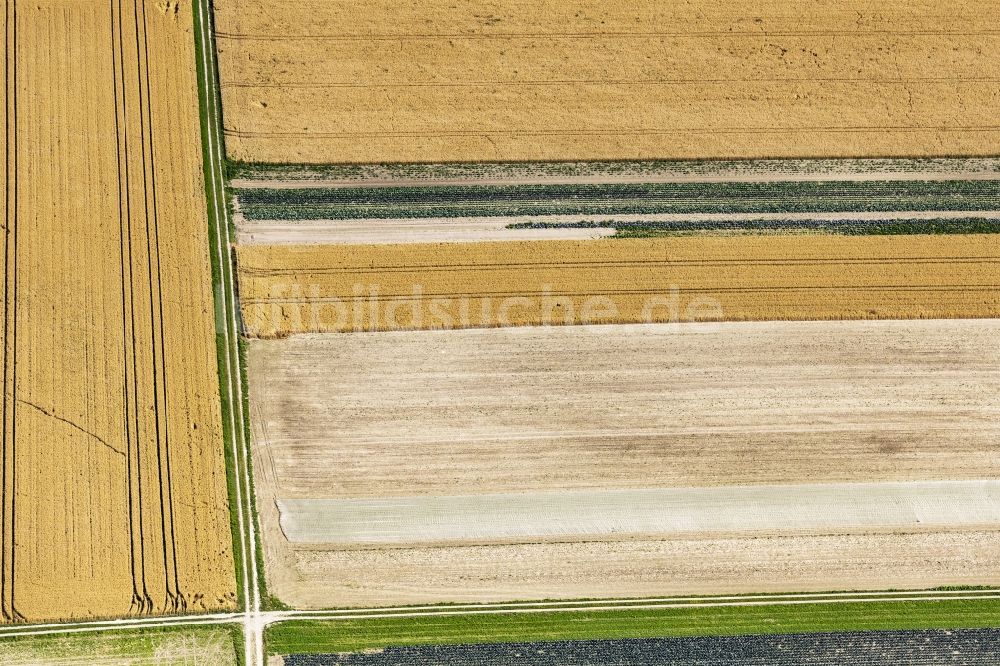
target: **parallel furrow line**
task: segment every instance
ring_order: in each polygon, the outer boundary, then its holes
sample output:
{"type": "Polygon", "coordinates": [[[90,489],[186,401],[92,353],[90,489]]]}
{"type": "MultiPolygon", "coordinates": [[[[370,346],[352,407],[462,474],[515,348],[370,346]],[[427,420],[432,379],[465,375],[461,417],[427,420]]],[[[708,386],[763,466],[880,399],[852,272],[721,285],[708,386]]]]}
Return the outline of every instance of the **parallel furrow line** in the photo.
{"type": "MultiPolygon", "coordinates": [[[[141,574],[137,560],[141,559],[137,546],[134,493],[133,450],[137,445],[132,429],[134,390],[130,390],[130,380],[135,383],[135,374],[129,370],[130,363],[134,364],[135,352],[133,326],[129,324],[134,318],[131,305],[131,256],[130,243],[131,231],[129,201],[129,176],[126,164],[127,158],[127,137],[123,137],[124,113],[124,91],[119,92],[119,73],[124,73],[120,64],[123,57],[120,29],[121,25],[120,0],[110,0],[112,49],[114,65],[114,89],[119,201],[121,282],[123,341],[123,427],[126,443],[126,465],[128,496],[128,525],[130,541],[130,560],[133,594],[131,612],[141,612],[144,594],[140,584],[141,574]]],[[[124,78],[120,83],[124,89],[124,78]]]]}
{"type": "Polygon", "coordinates": [[[740,266],[793,266],[832,265],[836,266],[923,265],[972,263],[971,264],[1000,262],[1000,257],[986,256],[967,256],[963,257],[921,257],[859,258],[844,257],[834,258],[768,259],[743,258],[735,259],[675,259],[640,261],[591,262],[587,261],[545,262],[534,263],[526,262],[466,264],[402,265],[379,267],[342,267],[264,268],[241,265],[241,274],[252,277],[265,277],[291,275],[357,274],[414,273],[442,272],[447,273],[493,270],[543,269],[576,270],[597,268],[604,269],[623,269],[649,267],[660,268],[740,266]]]}
{"type": "Polygon", "coordinates": [[[179,589],[176,565],[176,545],[173,524],[173,509],[169,473],[169,440],[164,326],[162,281],[159,251],[158,214],[151,90],[149,79],[149,53],[145,1],[135,0],[135,19],[140,115],[143,119],[143,166],[146,201],[146,259],[148,268],[154,405],[156,432],[160,525],[160,537],[164,568],[164,580],[168,611],[175,612],[182,603],[179,589]]]}

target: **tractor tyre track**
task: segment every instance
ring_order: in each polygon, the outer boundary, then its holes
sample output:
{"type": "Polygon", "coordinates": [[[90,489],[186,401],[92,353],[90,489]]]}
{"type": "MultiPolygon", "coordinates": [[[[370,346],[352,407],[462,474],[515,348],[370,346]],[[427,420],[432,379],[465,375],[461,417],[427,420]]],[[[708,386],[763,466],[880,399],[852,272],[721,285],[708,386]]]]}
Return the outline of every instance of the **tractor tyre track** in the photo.
{"type": "Polygon", "coordinates": [[[16,424],[17,386],[16,369],[17,347],[17,241],[18,237],[17,216],[18,196],[17,183],[18,161],[17,130],[17,9],[15,0],[7,0],[5,10],[5,71],[7,100],[6,109],[6,205],[4,239],[4,314],[4,339],[3,458],[2,571],[0,577],[2,588],[2,614],[5,621],[19,621],[23,619],[16,609],[15,594],[15,546],[14,542],[16,497],[16,424]]]}

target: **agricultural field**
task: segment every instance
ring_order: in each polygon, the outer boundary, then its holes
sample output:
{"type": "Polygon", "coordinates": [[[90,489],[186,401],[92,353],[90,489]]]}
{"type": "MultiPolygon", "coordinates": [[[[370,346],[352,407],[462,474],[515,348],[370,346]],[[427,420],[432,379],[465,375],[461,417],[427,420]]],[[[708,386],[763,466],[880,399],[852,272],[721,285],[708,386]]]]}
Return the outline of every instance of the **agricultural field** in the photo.
{"type": "Polygon", "coordinates": [[[495,217],[599,216],[674,215],[694,219],[701,215],[721,214],[738,215],[815,213],[898,213],[936,211],[993,211],[993,217],[1000,217],[995,209],[1000,192],[1000,180],[961,181],[743,182],[541,185],[476,185],[420,187],[236,189],[240,212],[247,220],[340,220],[355,219],[386,220],[416,218],[472,218],[495,217]]]}
{"type": "Polygon", "coordinates": [[[413,219],[390,221],[382,221],[372,224],[367,221],[295,221],[289,222],[269,220],[253,221],[238,217],[238,242],[245,245],[326,244],[371,245],[391,245],[413,243],[460,243],[494,241],[585,240],[615,236],[619,230],[602,224],[573,226],[569,225],[538,226],[527,224],[514,228],[510,220],[499,218],[488,220],[437,219],[427,220],[413,219]]]}
{"type": "Polygon", "coordinates": [[[296,609],[266,631],[270,664],[290,664],[732,663],[844,663],[843,654],[876,654],[893,663],[990,663],[997,643],[997,606],[987,596],[921,602],[870,596],[891,588],[945,595],[1000,584],[1000,466],[995,343],[1000,315],[1000,127],[995,124],[999,33],[969,1],[862,3],[729,2],[391,2],[387,0],[215,0],[226,176],[246,356],[256,501],[269,603],[296,609]],[[695,595],[715,595],[703,609],[621,609],[653,594],[683,606],[695,595]],[[572,618],[549,611],[550,603],[606,605],[571,609],[572,618]],[[800,596],[742,603],[739,594],[800,596]],[[517,600],[536,603],[533,613],[512,612],[517,600]],[[447,611],[413,605],[458,603],[447,611]]]}
{"type": "Polygon", "coordinates": [[[997,287],[1000,235],[919,235],[862,237],[792,235],[565,241],[496,242],[392,245],[244,245],[237,248],[243,317],[249,336],[279,337],[293,333],[508,326],[547,324],[587,324],[736,320],[869,319],[996,317],[1000,311],[1000,291],[997,287]]]}
{"type": "Polygon", "coordinates": [[[284,602],[306,608],[484,601],[722,593],[912,588],[1000,583],[1000,490],[992,480],[999,469],[994,339],[1000,324],[987,320],[788,322],[513,328],[313,335],[250,341],[248,362],[257,492],[269,589],[284,602]]]}
{"type": "Polygon", "coordinates": [[[819,4],[780,0],[761,3],[709,0],[680,4],[647,0],[625,3],[579,0],[572,2],[456,2],[437,0],[402,5],[394,0],[263,0],[250,4],[236,0],[215,1],[227,149],[231,158],[248,162],[348,163],[769,157],[996,156],[1000,143],[995,94],[1000,42],[990,12],[971,0],[930,3],[893,0],[874,7],[866,0],[819,4]]]}
{"type": "Polygon", "coordinates": [[[0,639],[0,661],[6,666],[83,666],[94,664],[105,666],[237,666],[233,630],[229,628],[184,627],[167,629],[146,629],[142,631],[131,631],[52,635],[11,639],[0,639]]]}
{"type": "Polygon", "coordinates": [[[995,210],[1000,180],[982,177],[969,180],[915,178],[880,180],[770,180],[758,173],[759,180],[720,181],[704,174],[706,180],[667,180],[672,172],[665,170],[648,175],[652,182],[533,184],[484,184],[474,176],[460,185],[391,185],[377,182],[365,187],[339,185],[322,187],[332,181],[248,181],[232,195],[241,244],[388,244],[506,240],[580,240],[607,237],[648,237],[669,235],[816,234],[859,235],[964,234],[1000,233],[1000,211],[995,210]]]}
{"type": "MultiPolygon", "coordinates": [[[[479,657],[479,664],[505,665],[509,652],[520,648],[522,660],[532,658],[529,648],[555,647],[563,658],[558,663],[577,664],[571,658],[586,646],[605,653],[643,646],[650,652],[690,646],[693,654],[713,649],[753,649],[754,654],[764,654],[776,644],[821,655],[828,649],[860,650],[861,663],[909,663],[903,656],[924,656],[920,664],[981,663],[974,660],[996,646],[996,629],[988,629],[998,616],[996,600],[950,600],[931,603],[894,601],[867,603],[719,606],[703,608],[637,609],[581,611],[570,615],[547,612],[407,618],[370,618],[317,621],[299,620],[271,626],[266,634],[271,663],[306,666],[334,664],[376,665],[399,663],[422,663],[430,657],[439,657],[437,663],[466,663],[463,659],[479,657]],[[862,660],[873,655],[859,648],[890,643],[911,648],[915,655],[899,654],[900,659],[887,662],[862,660]],[[947,645],[957,654],[939,654],[947,645]]],[[[617,661],[597,662],[592,660],[581,664],[608,663],[646,666],[647,662],[617,661]]],[[[739,660],[698,662],[716,664],[745,663],[739,660]]],[[[653,663],[675,663],[662,659],[653,663]]]]}
{"type": "Polygon", "coordinates": [[[993,666],[1000,643],[1000,632],[992,629],[979,630],[957,630],[874,632],[679,638],[604,640],[400,647],[357,653],[290,655],[282,659],[283,666],[479,666],[486,664],[493,666],[586,666],[596,664],[613,664],[617,666],[705,666],[843,666],[847,664],[961,664],[965,666],[993,666]]]}
{"type": "Polygon", "coordinates": [[[996,179],[1000,173],[1000,158],[950,158],[928,157],[919,159],[893,158],[683,160],[653,160],[562,162],[393,163],[381,164],[282,164],[229,161],[227,167],[230,184],[235,189],[253,188],[354,187],[453,186],[465,184],[494,185],[545,184],[550,185],[655,183],[742,182],[875,181],[910,180],[932,181],[996,179]]]}
{"type": "Polygon", "coordinates": [[[231,609],[237,605],[222,435],[215,330],[191,8],[189,1],[17,0],[6,3],[6,96],[4,278],[3,375],[2,606],[3,621],[41,621],[231,609]]]}

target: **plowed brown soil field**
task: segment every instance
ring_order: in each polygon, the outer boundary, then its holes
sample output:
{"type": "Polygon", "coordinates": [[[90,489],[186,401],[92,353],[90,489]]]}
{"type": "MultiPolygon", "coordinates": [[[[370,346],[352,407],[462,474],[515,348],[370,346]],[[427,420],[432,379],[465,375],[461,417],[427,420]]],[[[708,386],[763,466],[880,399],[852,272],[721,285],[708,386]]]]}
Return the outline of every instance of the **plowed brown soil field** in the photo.
{"type": "Polygon", "coordinates": [[[761,157],[994,155],[1000,152],[997,89],[1000,51],[995,2],[912,0],[822,2],[697,0],[693,2],[574,0],[483,0],[470,2],[374,0],[216,0],[227,146],[231,157],[245,161],[330,163],[352,162],[761,157]]]}
{"type": "Polygon", "coordinates": [[[243,314],[250,335],[270,338],[300,332],[486,327],[514,325],[739,320],[876,319],[1000,317],[1000,236],[825,237],[815,236],[644,239],[603,241],[546,241],[364,246],[242,246],[238,249],[243,314]]]}
{"type": "Polygon", "coordinates": [[[222,439],[202,165],[191,3],[135,0],[7,0],[6,5],[6,96],[4,280],[2,614],[4,620],[44,620],[234,607],[235,594],[222,439]]]}

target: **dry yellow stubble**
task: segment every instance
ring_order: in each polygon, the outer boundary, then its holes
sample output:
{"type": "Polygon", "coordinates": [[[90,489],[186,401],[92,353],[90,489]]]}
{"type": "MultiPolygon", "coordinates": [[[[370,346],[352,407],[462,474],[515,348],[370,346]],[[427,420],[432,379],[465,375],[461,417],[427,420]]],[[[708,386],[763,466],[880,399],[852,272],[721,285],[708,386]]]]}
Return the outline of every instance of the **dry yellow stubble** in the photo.
{"type": "Polygon", "coordinates": [[[968,155],[996,155],[1000,144],[995,72],[1000,68],[1000,39],[993,18],[996,2],[907,0],[827,2],[698,0],[694,2],[575,0],[454,1],[342,0],[216,0],[227,144],[231,157],[247,161],[329,163],[350,162],[968,155]]]}
{"type": "Polygon", "coordinates": [[[1000,315],[1000,238],[985,236],[902,236],[864,237],[808,236],[640,239],[363,246],[243,246],[238,249],[243,315],[250,335],[276,338],[290,333],[537,325],[732,320],[886,319],[994,317],[1000,315]]]}

